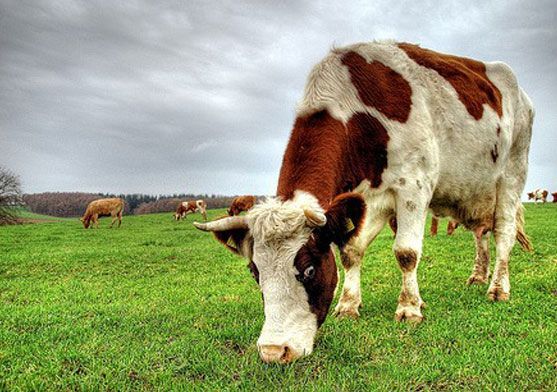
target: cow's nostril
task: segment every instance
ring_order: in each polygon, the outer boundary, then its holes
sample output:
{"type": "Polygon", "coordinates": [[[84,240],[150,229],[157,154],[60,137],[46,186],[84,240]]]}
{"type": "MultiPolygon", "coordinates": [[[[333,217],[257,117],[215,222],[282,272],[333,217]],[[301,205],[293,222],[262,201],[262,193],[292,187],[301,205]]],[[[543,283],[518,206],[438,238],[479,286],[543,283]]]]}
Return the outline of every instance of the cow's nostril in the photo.
{"type": "Polygon", "coordinates": [[[283,349],[283,353],[281,357],[281,361],[285,363],[291,362],[293,358],[292,353],[292,351],[289,346],[284,346],[283,349]]]}
{"type": "Polygon", "coordinates": [[[277,362],[282,363],[287,363],[291,362],[294,358],[294,353],[290,347],[286,345],[263,345],[259,347],[259,353],[263,361],[267,363],[277,362]]]}

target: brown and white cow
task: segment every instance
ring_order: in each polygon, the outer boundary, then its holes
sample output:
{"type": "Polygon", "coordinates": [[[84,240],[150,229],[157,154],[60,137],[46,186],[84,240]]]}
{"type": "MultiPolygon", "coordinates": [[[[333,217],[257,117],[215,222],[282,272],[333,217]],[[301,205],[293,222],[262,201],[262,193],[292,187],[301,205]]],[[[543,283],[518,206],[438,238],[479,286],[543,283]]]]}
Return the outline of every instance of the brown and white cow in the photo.
{"type": "Polygon", "coordinates": [[[253,207],[256,201],[256,196],[246,195],[244,196],[238,196],[234,198],[230,206],[227,211],[229,216],[234,216],[238,215],[242,212],[246,212],[253,207]]]}
{"type": "Polygon", "coordinates": [[[534,108],[508,66],[499,62],[486,63],[439,53],[406,43],[374,42],[333,49],[310,73],[284,157],[278,183],[277,196],[255,205],[247,214],[194,225],[202,230],[213,231],[217,239],[229,249],[245,257],[263,295],[265,319],[258,343],[259,354],[265,362],[287,362],[312,352],[317,329],[324,321],[333,298],[338,279],[331,243],[339,246],[345,273],[344,285],[335,313],[341,316],[358,316],[361,304],[360,268],[365,249],[394,215],[398,226],[393,249],[402,273],[402,286],[395,314],[396,320],[422,321],[423,302],[419,292],[417,276],[428,206],[436,216],[450,216],[476,234],[477,256],[470,283],[487,282],[489,262],[488,232],[494,231],[497,252],[494,272],[487,293],[490,300],[507,300],[510,294],[509,259],[516,238],[527,247],[529,243],[523,231],[523,214],[520,199],[526,177],[534,108]]]}
{"type": "Polygon", "coordinates": [[[553,203],[557,203],[557,192],[553,192],[555,193],[552,193],[553,200],[552,201],[553,203]]]}
{"type": "Polygon", "coordinates": [[[537,189],[532,192],[530,192],[526,195],[528,195],[528,200],[532,200],[532,198],[536,204],[540,199],[543,203],[546,203],[549,192],[547,190],[543,189],[537,189]]]}
{"type": "Polygon", "coordinates": [[[112,221],[109,227],[112,227],[116,220],[118,220],[118,227],[121,227],[122,215],[124,208],[124,200],[120,198],[107,198],[103,199],[100,199],[90,202],[82,218],[80,219],[86,229],[90,227],[91,221],[98,229],[98,217],[107,216],[112,216],[112,221]]]}
{"type": "Polygon", "coordinates": [[[205,220],[207,220],[206,210],[207,206],[206,202],[202,199],[194,201],[188,201],[180,202],[178,206],[174,215],[175,220],[185,219],[187,214],[198,212],[200,212],[205,220]]]}

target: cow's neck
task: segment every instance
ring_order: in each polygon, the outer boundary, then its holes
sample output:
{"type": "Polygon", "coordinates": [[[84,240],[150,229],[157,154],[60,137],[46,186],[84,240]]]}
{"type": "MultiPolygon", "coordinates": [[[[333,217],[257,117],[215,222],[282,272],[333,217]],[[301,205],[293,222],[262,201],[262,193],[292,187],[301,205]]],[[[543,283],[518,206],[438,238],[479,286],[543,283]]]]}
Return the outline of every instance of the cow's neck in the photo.
{"type": "Polygon", "coordinates": [[[305,191],[315,196],[323,208],[327,208],[334,197],[343,191],[343,182],[342,174],[343,166],[343,155],[346,150],[345,146],[346,140],[346,130],[343,124],[329,115],[325,110],[296,120],[284,157],[280,174],[277,195],[285,200],[292,199],[296,190],[305,191]]]}
{"type": "Polygon", "coordinates": [[[387,165],[387,147],[389,136],[383,125],[374,117],[366,113],[355,113],[345,124],[334,118],[325,110],[297,119],[284,156],[277,193],[283,200],[291,199],[296,190],[302,190],[311,193],[316,197],[323,208],[327,208],[334,197],[339,194],[353,189],[366,179],[370,181],[371,187],[376,188],[382,184],[382,174],[387,165]]]}

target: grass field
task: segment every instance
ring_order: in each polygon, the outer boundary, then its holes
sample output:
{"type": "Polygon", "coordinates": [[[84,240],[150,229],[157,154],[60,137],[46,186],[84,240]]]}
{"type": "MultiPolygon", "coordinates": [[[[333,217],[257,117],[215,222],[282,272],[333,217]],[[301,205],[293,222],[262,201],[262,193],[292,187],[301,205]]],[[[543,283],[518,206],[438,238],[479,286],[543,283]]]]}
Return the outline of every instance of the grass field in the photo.
{"type": "MultiPolygon", "coordinates": [[[[446,389],[499,390],[557,390],[557,205],[527,205],[527,229],[536,251],[528,255],[516,246],[511,263],[512,296],[509,303],[489,303],[485,296],[486,287],[464,285],[472,269],[474,249],[471,233],[458,229],[453,237],[447,237],[441,229],[438,237],[426,239],[419,274],[421,293],[428,306],[424,314],[426,319],[419,327],[393,322],[401,275],[391,250],[392,234],[385,229],[366,254],[362,279],[364,304],[359,321],[329,317],[318,334],[314,354],[286,366],[264,364],[259,360],[255,344],[263,321],[261,295],[243,260],[230,254],[207,234],[195,230],[190,222],[173,222],[170,213],[141,216],[125,216],[121,229],[108,229],[109,219],[102,219],[100,230],[84,230],[77,219],[53,221],[0,228],[0,390],[159,390],[226,389],[291,390],[434,390],[446,389]]],[[[222,215],[222,211],[211,211],[210,216],[222,215]]]]}

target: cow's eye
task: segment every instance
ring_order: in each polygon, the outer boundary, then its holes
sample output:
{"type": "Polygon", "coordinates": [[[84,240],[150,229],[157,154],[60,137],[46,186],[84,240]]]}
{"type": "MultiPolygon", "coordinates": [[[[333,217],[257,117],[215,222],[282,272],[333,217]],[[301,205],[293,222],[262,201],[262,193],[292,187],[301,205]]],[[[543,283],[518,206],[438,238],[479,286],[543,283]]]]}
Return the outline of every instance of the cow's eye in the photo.
{"type": "Polygon", "coordinates": [[[310,266],[304,270],[304,280],[308,280],[313,278],[315,275],[315,268],[312,266],[310,266]]]}

